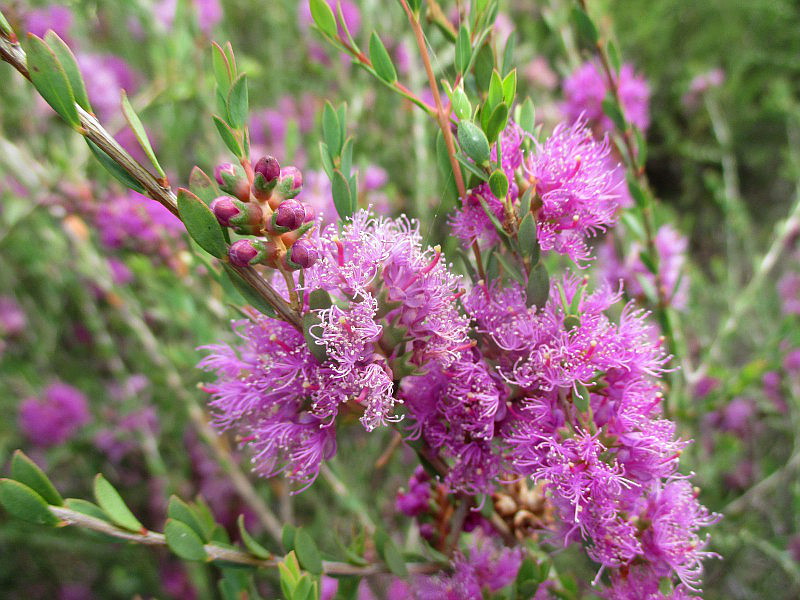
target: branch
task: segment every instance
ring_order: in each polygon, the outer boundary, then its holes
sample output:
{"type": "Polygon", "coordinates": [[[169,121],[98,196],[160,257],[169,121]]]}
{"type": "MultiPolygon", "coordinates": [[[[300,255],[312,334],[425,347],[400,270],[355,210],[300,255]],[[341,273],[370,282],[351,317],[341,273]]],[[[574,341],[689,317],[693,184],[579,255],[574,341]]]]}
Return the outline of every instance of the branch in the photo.
{"type": "MultiPolygon", "coordinates": [[[[72,525],[98,532],[120,539],[144,545],[155,546],[168,546],[164,534],[151,531],[136,533],[122,529],[104,520],[87,515],[62,506],[49,506],[49,510],[62,521],[62,526],[72,525]]],[[[261,568],[276,568],[284,557],[274,557],[267,559],[260,559],[241,550],[224,547],[212,543],[203,545],[209,561],[216,560],[261,568]]],[[[341,562],[323,561],[323,573],[330,575],[349,575],[362,576],[391,573],[390,569],[383,563],[374,563],[364,566],[359,566],[341,562]]],[[[441,570],[447,566],[439,563],[411,563],[406,566],[411,574],[431,574],[441,570]]]]}
{"type": "MultiPolygon", "coordinates": [[[[76,104],[81,124],[80,133],[96,145],[143,187],[149,197],[158,202],[179,218],[176,195],[172,191],[170,187],[162,185],[151,173],[134,159],[122,147],[103,127],[95,117],[76,104]]],[[[301,317],[272,286],[258,274],[253,267],[230,266],[268,303],[273,307],[281,319],[302,330],[301,317]]],[[[0,57],[30,81],[30,76],[27,66],[26,55],[19,45],[0,35],[0,57]]]]}

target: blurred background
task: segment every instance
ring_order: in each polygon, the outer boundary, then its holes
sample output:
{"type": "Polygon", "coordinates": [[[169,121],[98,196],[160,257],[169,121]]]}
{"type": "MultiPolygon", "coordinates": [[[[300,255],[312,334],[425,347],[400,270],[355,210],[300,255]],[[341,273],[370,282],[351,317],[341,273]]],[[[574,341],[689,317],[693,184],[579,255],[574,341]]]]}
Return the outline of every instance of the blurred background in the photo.
{"type": "MultiPolygon", "coordinates": [[[[202,498],[234,537],[240,512],[268,547],[277,548],[255,494],[283,519],[310,526],[322,548],[336,548],[335,536],[366,520],[403,523],[394,508],[395,494],[414,468],[410,455],[387,466],[374,464],[391,439],[391,432],[357,433],[340,440],[340,453],[312,490],[292,497],[281,480],[257,480],[231,440],[215,437],[205,417],[198,347],[234,337],[230,323],[244,302],[191,244],[178,221],[156,204],[118,185],[18,74],[3,64],[0,95],[0,458],[5,466],[13,450],[20,447],[48,471],[64,496],[87,497],[98,470],[116,483],[145,525],[161,526],[170,494],[202,498]]],[[[681,357],[670,407],[682,438],[695,440],[682,457],[683,471],[694,470],[703,504],[725,516],[712,530],[711,549],[725,558],[706,561],[705,598],[800,598],[800,268],[797,244],[800,159],[800,10],[793,0],[659,0],[593,0],[588,3],[604,34],[615,38],[625,62],[649,90],[647,173],[658,198],[659,237],[672,267],[681,357]]],[[[359,202],[385,213],[419,216],[428,240],[453,248],[445,226],[450,212],[436,168],[433,131],[424,114],[376,83],[311,32],[307,2],[288,0],[143,0],[78,2],[0,1],[0,7],[17,32],[56,30],[76,54],[99,118],[124,145],[141,155],[120,111],[119,88],[124,88],[147,128],[172,185],[185,185],[193,165],[209,170],[227,158],[210,118],[215,106],[210,40],[231,41],[250,85],[252,154],[271,154],[304,170],[305,200],[330,215],[330,189],[319,162],[320,111],[325,99],[346,103],[361,185],[359,202]]],[[[33,529],[2,514],[0,520],[0,587],[7,598],[215,598],[212,567],[182,562],[159,550],[115,544],[82,532],[33,529]]],[[[568,83],[584,62],[570,28],[567,0],[510,0],[500,3],[496,44],[515,34],[521,96],[530,95],[546,132],[569,112],[568,83]]],[[[379,30],[407,86],[423,94],[425,77],[400,6],[385,0],[342,0],[343,14],[357,40],[379,30]]],[[[622,230],[598,240],[596,277],[628,277],[626,292],[635,299],[646,291],[620,241],[622,230]]],[[[557,557],[589,582],[595,567],[577,551],[557,557]]],[[[430,26],[430,46],[448,51],[442,31],[430,26]]],[[[440,1],[445,17],[455,15],[456,1],[440,1]]],[[[275,584],[267,573],[261,583],[268,596],[275,584]]],[[[442,53],[440,69],[453,60],[442,53]]]]}

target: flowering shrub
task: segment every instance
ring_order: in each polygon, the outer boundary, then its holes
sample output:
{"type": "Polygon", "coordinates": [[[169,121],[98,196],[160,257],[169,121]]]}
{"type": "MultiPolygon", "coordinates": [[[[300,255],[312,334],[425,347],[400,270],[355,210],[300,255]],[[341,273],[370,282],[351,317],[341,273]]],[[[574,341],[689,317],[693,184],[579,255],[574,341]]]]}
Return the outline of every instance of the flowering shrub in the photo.
{"type": "MultiPolygon", "coordinates": [[[[374,3],[328,0],[276,3],[257,14],[231,1],[162,1],[151,6],[0,6],[0,56],[14,74],[3,97],[10,124],[0,128],[0,387],[11,425],[0,432],[6,447],[20,446],[0,481],[0,506],[30,526],[72,526],[105,534],[82,544],[58,581],[8,575],[10,590],[26,597],[170,595],[175,598],[698,598],[768,592],[776,583],[730,570],[723,559],[777,561],[787,591],[797,580],[794,524],[773,527],[748,516],[760,506],[787,510],[768,495],[791,484],[799,461],[787,440],[795,440],[800,340],[796,334],[798,272],[788,264],[800,228],[799,204],[749,270],[734,254],[757,256],[723,103],[724,86],[735,84],[717,65],[690,65],[685,86],[668,98],[632,45],[615,38],[612,19],[586,3],[563,0],[525,10],[495,1],[400,0],[376,12],[374,3]],[[698,153],[702,176],[686,169],[686,190],[702,180],[725,215],[723,251],[691,233],[693,213],[674,199],[675,171],[661,171],[666,147],[677,154],[698,153]],[[667,135],[667,101],[717,146],[694,145],[688,130],[680,153],[667,135]],[[770,297],[769,318],[744,334],[746,318],[768,287],[773,268],[783,274],[770,297]],[[109,537],[128,542],[118,557],[101,549],[109,537]]],[[[24,546],[20,566],[55,561],[42,549],[24,546]]],[[[0,545],[22,532],[17,522],[1,523],[0,545]]]]}

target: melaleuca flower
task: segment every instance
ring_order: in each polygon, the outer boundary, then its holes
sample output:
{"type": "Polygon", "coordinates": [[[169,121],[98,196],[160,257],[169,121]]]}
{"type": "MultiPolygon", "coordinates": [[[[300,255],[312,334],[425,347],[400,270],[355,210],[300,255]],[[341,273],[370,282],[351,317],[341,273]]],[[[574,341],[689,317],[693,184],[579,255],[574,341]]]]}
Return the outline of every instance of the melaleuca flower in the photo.
{"type": "Polygon", "coordinates": [[[553,250],[561,254],[566,254],[576,262],[586,260],[590,255],[584,239],[595,234],[614,222],[619,202],[619,182],[613,169],[609,168],[608,158],[610,151],[607,141],[598,142],[586,127],[584,121],[580,120],[571,126],[559,125],[543,144],[538,144],[525,163],[525,169],[535,189],[534,211],[536,215],[538,240],[542,251],[553,250]]]}
{"type": "Polygon", "coordinates": [[[25,436],[35,445],[46,447],[62,444],[72,438],[80,428],[91,420],[86,397],[81,391],[65,383],[57,382],[49,385],[39,397],[32,397],[24,400],[19,407],[19,425],[25,436]]]}
{"type": "MultiPolygon", "coordinates": [[[[614,128],[613,122],[605,115],[602,105],[610,90],[604,71],[594,61],[583,64],[564,81],[563,87],[566,100],[563,106],[563,111],[572,122],[586,118],[591,124],[599,127],[602,132],[611,132],[614,128]]],[[[646,130],[649,124],[649,103],[650,91],[646,80],[635,73],[632,65],[624,64],[620,70],[619,74],[615,76],[618,93],[626,120],[642,130],[646,130]]]]}
{"type": "Polygon", "coordinates": [[[408,483],[408,490],[401,490],[397,493],[396,502],[396,506],[397,510],[410,517],[414,517],[424,513],[428,510],[431,498],[431,494],[430,477],[421,466],[416,468],[408,483]]]}
{"type": "Polygon", "coordinates": [[[687,308],[689,280],[684,275],[684,269],[688,240],[668,224],[659,228],[654,240],[658,261],[658,274],[654,275],[644,264],[640,257],[642,250],[641,244],[635,242],[631,245],[625,259],[620,259],[617,253],[613,237],[609,237],[598,252],[600,277],[615,286],[619,281],[623,281],[624,288],[629,297],[644,301],[646,297],[644,285],[646,285],[669,305],[679,310],[687,308]]]}
{"type": "Polygon", "coordinates": [[[412,584],[413,597],[421,599],[451,600],[477,599],[485,597],[483,592],[495,593],[512,583],[516,577],[522,563],[523,553],[521,548],[509,548],[499,547],[480,534],[465,553],[457,552],[453,560],[453,574],[446,576],[419,577],[412,584]]]}
{"type": "Polygon", "coordinates": [[[611,577],[611,585],[603,591],[603,597],[609,600],[689,600],[698,598],[683,585],[677,585],[670,591],[662,592],[661,587],[662,580],[649,566],[635,566],[623,572],[615,572],[611,577]]]}

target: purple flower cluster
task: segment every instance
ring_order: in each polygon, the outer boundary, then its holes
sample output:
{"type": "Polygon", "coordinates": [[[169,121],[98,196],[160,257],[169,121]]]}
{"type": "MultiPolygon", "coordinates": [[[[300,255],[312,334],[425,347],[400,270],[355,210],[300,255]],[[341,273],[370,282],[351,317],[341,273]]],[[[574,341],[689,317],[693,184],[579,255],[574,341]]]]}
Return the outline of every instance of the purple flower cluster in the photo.
{"type": "Polygon", "coordinates": [[[125,195],[119,196],[101,204],[94,215],[94,222],[99,232],[101,242],[107,247],[113,249],[123,248],[152,255],[160,255],[166,259],[174,254],[173,248],[175,243],[182,239],[183,227],[180,221],[165,208],[159,204],[133,191],[128,191],[125,195]]]}
{"type": "Polygon", "coordinates": [[[657,231],[654,242],[658,260],[658,274],[653,274],[640,259],[641,245],[635,242],[630,245],[626,257],[621,260],[618,255],[613,238],[609,236],[598,252],[600,277],[609,283],[615,285],[622,280],[626,293],[632,298],[645,299],[646,293],[645,286],[656,292],[674,308],[680,310],[686,308],[688,302],[689,280],[684,275],[684,270],[688,240],[669,225],[664,225],[657,231]]]}
{"type": "MultiPolygon", "coordinates": [[[[568,119],[575,122],[586,118],[592,126],[598,127],[601,132],[612,132],[614,128],[613,121],[603,112],[602,103],[610,91],[607,79],[602,69],[594,61],[585,63],[569,76],[563,83],[565,102],[562,108],[568,119]]],[[[615,82],[626,120],[644,132],[649,126],[649,105],[650,91],[646,80],[635,73],[632,65],[626,64],[621,67],[615,82]]]]}
{"type": "Polygon", "coordinates": [[[32,444],[43,447],[48,447],[61,444],[72,438],[80,428],[91,420],[86,397],[80,390],[61,382],[56,382],[49,385],[39,397],[33,397],[23,400],[19,407],[18,421],[22,431],[32,444]]]}
{"type": "MultiPolygon", "coordinates": [[[[544,143],[537,142],[533,151],[526,157],[523,153],[523,133],[513,122],[502,134],[502,167],[510,182],[509,199],[512,205],[517,202],[522,191],[532,186],[534,196],[532,210],[536,218],[538,239],[541,249],[567,255],[575,261],[586,261],[590,256],[585,240],[613,224],[620,201],[621,183],[617,166],[611,163],[608,142],[598,142],[582,120],[570,126],[560,124],[544,143]]],[[[480,238],[491,244],[498,242],[498,234],[481,203],[481,199],[502,223],[504,214],[503,202],[491,193],[488,184],[484,183],[470,190],[461,208],[452,218],[453,232],[469,246],[480,238]]],[[[497,158],[495,148],[493,158],[497,158]]]]}

